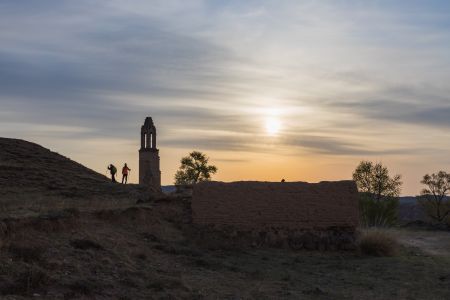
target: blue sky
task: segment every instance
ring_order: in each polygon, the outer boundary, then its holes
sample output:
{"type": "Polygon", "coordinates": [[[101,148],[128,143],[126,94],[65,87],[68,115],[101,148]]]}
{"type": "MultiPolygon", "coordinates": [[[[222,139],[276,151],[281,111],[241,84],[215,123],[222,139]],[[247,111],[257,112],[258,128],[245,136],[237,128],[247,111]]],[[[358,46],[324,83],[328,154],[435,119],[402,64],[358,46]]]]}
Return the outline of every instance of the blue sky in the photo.
{"type": "Polygon", "coordinates": [[[127,161],[136,167],[139,128],[145,117],[151,114],[157,126],[164,184],[171,183],[180,157],[193,149],[204,150],[219,167],[218,180],[238,180],[242,179],[275,180],[282,178],[311,181],[347,179],[358,162],[363,159],[382,161],[394,172],[404,176],[404,194],[419,193],[422,174],[449,169],[450,122],[450,3],[446,1],[52,1],[39,1],[0,1],[0,135],[34,141],[79,161],[103,173],[107,163],[127,161]],[[266,129],[277,126],[276,133],[266,129]]]}

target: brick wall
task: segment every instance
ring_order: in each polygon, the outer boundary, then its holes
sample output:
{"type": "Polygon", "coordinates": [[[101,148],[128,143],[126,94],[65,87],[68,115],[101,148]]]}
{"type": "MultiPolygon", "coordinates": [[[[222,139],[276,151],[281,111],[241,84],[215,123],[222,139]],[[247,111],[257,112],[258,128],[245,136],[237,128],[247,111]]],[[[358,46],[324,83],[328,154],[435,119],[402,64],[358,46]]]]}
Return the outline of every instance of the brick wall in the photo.
{"type": "Polygon", "coordinates": [[[202,225],[232,225],[242,229],[281,228],[299,230],[325,230],[329,228],[343,228],[354,229],[359,223],[358,195],[356,184],[352,181],[338,181],[334,182],[306,183],[302,182],[234,182],[230,183],[216,182],[205,182],[195,185],[192,202],[193,222],[202,225]]]}

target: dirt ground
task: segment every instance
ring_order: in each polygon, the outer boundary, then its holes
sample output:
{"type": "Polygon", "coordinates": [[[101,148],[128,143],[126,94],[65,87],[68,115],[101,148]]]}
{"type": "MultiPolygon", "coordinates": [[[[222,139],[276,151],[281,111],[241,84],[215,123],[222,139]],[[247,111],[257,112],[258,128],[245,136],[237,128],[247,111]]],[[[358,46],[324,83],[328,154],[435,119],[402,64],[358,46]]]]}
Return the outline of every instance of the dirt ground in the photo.
{"type": "Polygon", "coordinates": [[[214,250],[203,248],[201,242],[193,240],[185,204],[175,201],[144,204],[125,209],[103,210],[95,212],[61,211],[28,218],[5,219],[1,222],[2,242],[0,254],[0,296],[5,299],[18,299],[32,297],[36,299],[270,299],[450,299],[450,256],[440,252],[429,252],[428,247],[420,247],[410,241],[421,240],[428,241],[426,233],[402,230],[397,232],[406,246],[397,257],[364,257],[355,252],[301,252],[284,249],[268,249],[214,250]]]}
{"type": "Polygon", "coordinates": [[[446,256],[450,257],[450,231],[438,231],[415,229],[405,229],[403,230],[391,230],[397,237],[400,243],[407,246],[419,249],[425,254],[435,256],[446,256]]]}

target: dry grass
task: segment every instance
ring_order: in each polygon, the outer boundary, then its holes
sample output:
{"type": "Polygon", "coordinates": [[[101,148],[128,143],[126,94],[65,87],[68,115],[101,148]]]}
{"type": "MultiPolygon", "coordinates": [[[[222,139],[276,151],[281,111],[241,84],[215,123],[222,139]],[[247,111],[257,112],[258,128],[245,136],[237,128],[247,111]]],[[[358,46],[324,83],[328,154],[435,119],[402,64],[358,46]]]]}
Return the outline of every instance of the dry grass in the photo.
{"type": "Polygon", "coordinates": [[[367,229],[362,231],[360,239],[358,244],[360,252],[364,255],[377,256],[381,257],[384,256],[394,256],[398,254],[399,250],[399,244],[395,235],[391,233],[385,229],[367,229]]]}
{"type": "MultiPolygon", "coordinates": [[[[0,297],[31,297],[36,293],[47,299],[62,298],[183,299],[377,299],[400,298],[420,299],[432,295],[436,299],[449,299],[450,293],[448,289],[450,260],[444,257],[417,256],[404,251],[393,257],[362,257],[351,251],[336,252],[293,251],[284,249],[210,250],[190,239],[187,231],[192,230],[192,225],[182,222],[184,205],[174,202],[162,202],[157,205],[135,207],[124,210],[97,212],[75,212],[69,217],[55,214],[53,218],[40,217],[2,221],[7,225],[8,235],[3,236],[4,245],[0,250],[0,297]],[[432,274],[424,279],[422,274],[432,274]]],[[[381,241],[387,241],[384,232],[381,241]]],[[[372,231],[364,241],[373,236],[372,231]]]]}

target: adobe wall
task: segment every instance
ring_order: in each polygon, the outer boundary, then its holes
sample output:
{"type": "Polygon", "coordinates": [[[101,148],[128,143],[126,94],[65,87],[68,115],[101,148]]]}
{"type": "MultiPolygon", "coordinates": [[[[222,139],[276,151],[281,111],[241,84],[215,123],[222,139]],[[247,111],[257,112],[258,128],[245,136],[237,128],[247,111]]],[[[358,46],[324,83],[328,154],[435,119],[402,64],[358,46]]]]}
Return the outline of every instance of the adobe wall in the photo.
{"type": "Polygon", "coordinates": [[[192,205],[193,222],[200,225],[231,226],[245,230],[262,230],[266,228],[307,231],[321,231],[332,229],[341,228],[348,232],[353,232],[359,224],[358,192],[354,181],[338,181],[334,182],[306,183],[302,182],[234,182],[230,183],[216,182],[203,182],[194,186],[192,205]]]}

